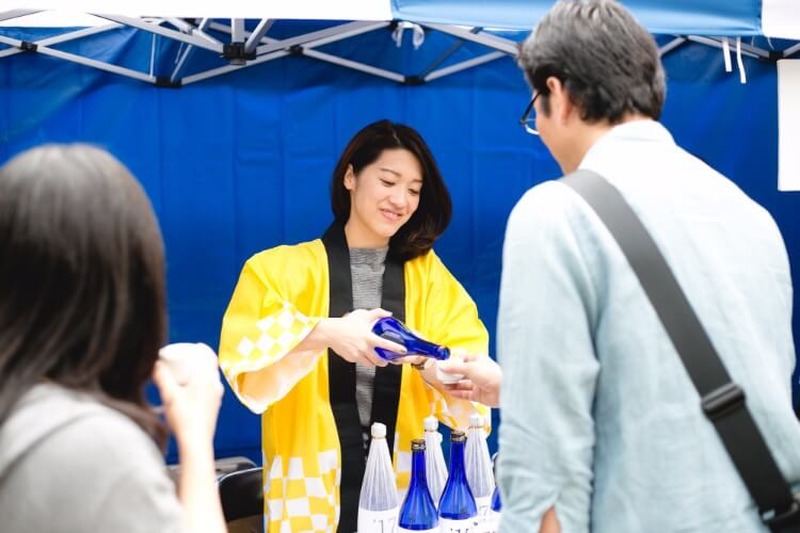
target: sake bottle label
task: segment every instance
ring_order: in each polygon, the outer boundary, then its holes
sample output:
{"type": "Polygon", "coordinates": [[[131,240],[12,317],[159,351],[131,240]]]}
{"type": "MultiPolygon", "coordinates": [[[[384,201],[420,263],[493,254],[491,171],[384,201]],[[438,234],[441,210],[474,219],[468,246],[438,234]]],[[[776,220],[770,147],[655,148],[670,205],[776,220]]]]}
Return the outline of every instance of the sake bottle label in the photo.
{"type": "Polygon", "coordinates": [[[478,526],[477,533],[485,533],[487,530],[487,521],[489,513],[491,513],[491,497],[479,497],[475,498],[478,514],[475,520],[476,520],[478,526]]]}
{"type": "Polygon", "coordinates": [[[500,517],[500,513],[496,511],[490,510],[488,514],[485,518],[484,527],[484,531],[487,533],[497,533],[499,527],[500,517]]]}
{"type": "Polygon", "coordinates": [[[491,496],[486,496],[484,497],[479,497],[475,498],[476,504],[478,511],[478,516],[485,516],[491,509],[491,496]]]}
{"type": "Polygon", "coordinates": [[[372,511],[359,508],[357,525],[358,529],[358,533],[395,533],[397,530],[398,508],[381,511],[372,511]]]}
{"type": "Polygon", "coordinates": [[[450,519],[439,517],[440,529],[441,533],[480,533],[478,525],[477,517],[460,520],[450,519]]]}

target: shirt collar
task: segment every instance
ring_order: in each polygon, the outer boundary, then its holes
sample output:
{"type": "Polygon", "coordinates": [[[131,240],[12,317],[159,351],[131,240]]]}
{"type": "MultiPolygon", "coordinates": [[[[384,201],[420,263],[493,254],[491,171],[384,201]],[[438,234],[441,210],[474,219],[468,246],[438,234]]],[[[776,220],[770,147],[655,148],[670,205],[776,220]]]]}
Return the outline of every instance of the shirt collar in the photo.
{"type": "Polygon", "coordinates": [[[648,119],[630,121],[614,126],[591,146],[585,155],[578,168],[591,167],[594,161],[611,145],[619,143],[642,142],[654,142],[675,144],[673,137],[667,129],[657,121],[648,119]]]}

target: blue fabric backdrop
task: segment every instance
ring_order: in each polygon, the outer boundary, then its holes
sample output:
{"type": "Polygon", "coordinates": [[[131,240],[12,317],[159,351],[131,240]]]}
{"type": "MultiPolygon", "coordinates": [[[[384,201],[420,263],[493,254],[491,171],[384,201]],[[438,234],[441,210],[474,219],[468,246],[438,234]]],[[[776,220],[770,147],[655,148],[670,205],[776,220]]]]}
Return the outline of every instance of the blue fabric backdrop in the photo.
{"type": "MultiPolygon", "coordinates": [[[[0,60],[0,163],[30,146],[48,142],[90,142],[107,148],[131,168],[149,193],[163,229],[167,249],[171,341],[203,341],[216,348],[221,318],[243,262],[253,253],[276,244],[316,238],[330,221],[328,190],[332,167],[350,136],[366,123],[385,117],[412,125],[420,130],[434,150],[451,190],[455,206],[453,223],[436,247],[442,258],[472,294],[492,335],[495,327],[503,232],[507,215],[517,199],[530,185],[559,176],[559,170],[540,140],[525,133],[516,122],[529,99],[529,91],[510,57],[423,86],[408,87],[305,58],[287,58],[179,89],[163,89],[37,55],[25,54],[0,60]]],[[[797,194],[776,192],[777,117],[775,64],[745,59],[749,83],[740,85],[737,73],[725,74],[721,52],[698,45],[688,45],[665,57],[670,86],[663,121],[674,133],[678,142],[724,172],[773,214],[783,232],[796,274],[800,261],[800,218],[797,194]]],[[[258,418],[243,409],[227,390],[216,440],[218,456],[245,454],[260,463],[258,418]]],[[[337,43],[337,52],[370,60],[387,57],[401,67],[438,54],[436,36],[430,36],[421,49],[396,48],[384,34],[369,34],[357,40],[337,43]]],[[[129,31],[79,44],[105,54],[133,59],[150,54],[150,40],[129,31]]]]}

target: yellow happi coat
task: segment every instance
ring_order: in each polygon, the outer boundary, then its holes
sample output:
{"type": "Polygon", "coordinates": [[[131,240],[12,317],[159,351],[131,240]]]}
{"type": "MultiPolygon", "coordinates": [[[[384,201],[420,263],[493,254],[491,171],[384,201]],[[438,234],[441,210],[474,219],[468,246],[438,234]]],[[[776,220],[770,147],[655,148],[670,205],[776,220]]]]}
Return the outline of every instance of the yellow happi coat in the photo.
{"type": "MultiPolygon", "coordinates": [[[[318,239],[292,246],[280,246],[254,255],[245,264],[223,320],[219,353],[221,369],[241,402],[254,412],[262,413],[262,440],[265,477],[265,521],[268,532],[336,531],[340,513],[341,448],[329,397],[328,358],[325,351],[306,357],[287,355],[313,328],[320,318],[329,316],[329,268],[325,245],[318,239]],[[241,385],[244,374],[269,367],[269,379],[257,390],[247,390],[241,385]]],[[[488,334],[478,315],[475,303],[434,252],[430,252],[402,264],[405,287],[405,323],[424,337],[436,343],[478,354],[488,354],[488,334]]],[[[403,365],[394,441],[393,458],[399,490],[408,487],[411,462],[410,440],[423,436],[423,418],[433,414],[450,427],[465,429],[472,412],[489,413],[484,406],[446,396],[427,384],[412,366],[403,365]]]]}

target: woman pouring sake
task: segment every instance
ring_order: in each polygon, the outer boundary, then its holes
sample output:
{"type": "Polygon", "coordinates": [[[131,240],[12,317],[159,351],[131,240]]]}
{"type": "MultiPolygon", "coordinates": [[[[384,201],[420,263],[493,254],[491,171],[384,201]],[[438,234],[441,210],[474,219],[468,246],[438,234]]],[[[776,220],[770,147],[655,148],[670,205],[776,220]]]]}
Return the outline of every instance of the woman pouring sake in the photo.
{"type": "Polygon", "coordinates": [[[488,335],[472,299],[431,248],[451,220],[451,199],[433,156],[421,136],[410,127],[384,120],[366,126],[349,141],[333,172],[331,199],[334,221],[318,240],[264,250],[246,261],[224,317],[221,331],[220,366],[242,404],[262,416],[262,439],[265,479],[265,520],[267,531],[354,531],[371,423],[377,421],[387,425],[386,434],[401,491],[409,485],[411,440],[423,435],[423,419],[432,414],[452,428],[466,428],[474,410],[486,413],[488,408],[447,395],[430,359],[408,356],[391,365],[377,354],[376,348],[403,353],[403,347],[371,332],[375,321],[390,314],[429,341],[471,354],[488,354],[488,335]]]}

